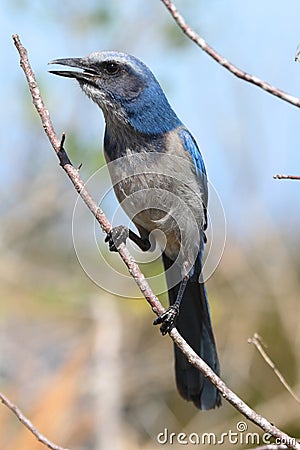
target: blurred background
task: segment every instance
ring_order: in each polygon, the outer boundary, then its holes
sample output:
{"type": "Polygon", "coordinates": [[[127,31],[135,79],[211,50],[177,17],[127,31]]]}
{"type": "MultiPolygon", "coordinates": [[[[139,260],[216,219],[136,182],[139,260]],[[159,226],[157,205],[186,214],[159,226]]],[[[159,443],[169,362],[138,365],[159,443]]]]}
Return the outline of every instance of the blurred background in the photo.
{"type": "MultiPolygon", "coordinates": [[[[82,164],[81,175],[87,181],[99,169],[96,186],[91,190],[111,219],[116,207],[102,156],[103,119],[98,108],[85,97],[74,82],[49,75],[47,63],[55,58],[83,56],[95,50],[120,50],[139,56],[155,73],[175,110],[194,135],[202,149],[210,181],[221,200],[227,224],[225,251],[217,269],[207,283],[215,334],[218,346],[223,378],[232,389],[259,412],[285,431],[299,437],[300,407],[280,383],[253,346],[246,342],[257,331],[268,345],[267,351],[296,393],[300,394],[299,259],[300,185],[298,181],[279,181],[272,178],[275,173],[300,174],[300,156],[298,138],[299,111],[294,107],[236,78],[214,62],[183,35],[160,1],[114,0],[60,1],[2,0],[0,19],[1,57],[1,135],[0,194],[1,198],[0,375],[1,391],[17,404],[43,433],[56,443],[74,450],[182,448],[177,441],[157,442],[158,433],[215,433],[216,438],[229,431],[236,432],[242,417],[226,401],[218,411],[200,412],[179,397],[174,383],[172,342],[152,326],[153,314],[126,273],[117,255],[110,255],[103,243],[104,235],[95,224],[86,208],[81,207],[73,187],[59,166],[34,110],[11,36],[17,32],[27,49],[43,96],[58,134],[67,132],[66,149],[75,166],[82,164]]],[[[296,96],[300,97],[300,65],[293,61],[300,40],[299,27],[300,6],[298,0],[241,2],[237,0],[178,0],[176,4],[192,27],[225,57],[243,69],[296,96]]],[[[37,450],[43,448],[3,405],[0,409],[0,448],[6,450],[37,450]]],[[[246,442],[246,432],[263,433],[245,420],[247,430],[239,432],[236,448],[253,447],[264,442],[246,442]]],[[[147,277],[160,272],[160,264],[141,264],[147,277]]],[[[213,229],[224,231],[223,219],[212,213],[213,229]]],[[[234,445],[227,441],[226,449],[234,445]]]]}

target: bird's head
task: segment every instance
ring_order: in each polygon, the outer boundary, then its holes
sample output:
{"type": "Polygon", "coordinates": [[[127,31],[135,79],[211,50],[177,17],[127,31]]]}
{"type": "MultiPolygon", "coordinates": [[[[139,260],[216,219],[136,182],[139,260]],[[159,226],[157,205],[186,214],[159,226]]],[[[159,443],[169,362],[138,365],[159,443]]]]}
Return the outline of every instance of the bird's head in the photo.
{"type": "Polygon", "coordinates": [[[83,58],[76,58],[56,59],[50,63],[71,67],[79,70],[50,70],[53,74],[76,79],[85,93],[102,109],[107,123],[122,124],[127,124],[139,132],[147,134],[157,134],[169,131],[181,124],[168,102],[158,82],[150,70],[142,61],[128,54],[118,52],[107,51],[93,53],[83,58]]]}

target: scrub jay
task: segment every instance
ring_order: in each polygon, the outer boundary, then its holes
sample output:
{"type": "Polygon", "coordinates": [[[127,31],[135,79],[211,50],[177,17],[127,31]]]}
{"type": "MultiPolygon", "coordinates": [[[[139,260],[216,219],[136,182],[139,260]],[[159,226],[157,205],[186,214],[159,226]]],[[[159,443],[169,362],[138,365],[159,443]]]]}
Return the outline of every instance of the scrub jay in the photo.
{"type": "MultiPolygon", "coordinates": [[[[93,53],[83,58],[56,59],[50,63],[68,66],[79,70],[50,71],[57,75],[76,79],[84,92],[102,109],[106,124],[104,139],[104,150],[115,192],[120,203],[135,225],[140,235],[124,227],[115,227],[106,239],[112,252],[128,237],[144,251],[152,249],[152,231],[158,229],[164,234],[162,257],[165,270],[170,307],[153,324],[161,324],[161,331],[163,335],[171,330],[175,323],[179,331],[190,345],[218,375],[219,363],[212,328],[205,286],[201,278],[202,258],[207,222],[207,183],[205,167],[200,151],[193,137],[172,109],[160,85],[148,67],[137,58],[124,53],[105,51],[93,53]]],[[[175,345],[175,367],[177,387],[181,395],[201,409],[210,409],[221,405],[220,392],[191,364],[175,345]]]]}

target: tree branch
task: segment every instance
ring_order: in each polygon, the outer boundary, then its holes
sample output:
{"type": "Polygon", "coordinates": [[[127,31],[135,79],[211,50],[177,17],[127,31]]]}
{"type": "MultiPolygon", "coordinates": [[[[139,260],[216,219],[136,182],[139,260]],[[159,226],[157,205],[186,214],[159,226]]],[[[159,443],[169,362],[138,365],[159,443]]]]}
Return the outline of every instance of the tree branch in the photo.
{"type": "Polygon", "coordinates": [[[215,50],[200,36],[188,25],[171,0],[161,0],[169,11],[176,22],[183,32],[204,51],[217,62],[237,77],[257,86],[269,93],[297,107],[300,107],[300,99],[285,92],[258,78],[258,77],[245,72],[230,62],[215,50]]]}
{"type": "Polygon", "coordinates": [[[294,393],[291,387],[287,382],[284,377],[271,359],[266,352],[263,347],[263,342],[261,337],[256,333],[255,333],[252,338],[248,338],[248,342],[254,345],[257,349],[265,361],[271,368],[280,381],[287,391],[288,391],[298,404],[300,404],[300,400],[298,396],[294,393]]]}
{"type": "Polygon", "coordinates": [[[277,174],[272,177],[275,179],[287,179],[296,180],[300,180],[300,176],[296,175],[277,174]]]}
{"type": "MultiPolygon", "coordinates": [[[[22,45],[18,35],[14,35],[13,40],[16,47],[19,52],[21,60],[21,66],[25,73],[28,83],[34,105],[41,119],[45,131],[59,159],[61,165],[68,175],[76,189],[105,232],[111,231],[111,225],[97,204],[92,198],[79,175],[78,171],[73,167],[63,147],[64,135],[62,141],[58,138],[51,123],[49,114],[42,100],[35,78],[34,74],[30,66],[27,53],[25,49],[22,45]]],[[[280,430],[253,410],[234,393],[226,385],[199,356],[195,353],[174,327],[170,333],[170,337],[186,356],[190,363],[200,370],[202,374],[210,380],[217,388],[221,393],[224,399],[231,403],[237,410],[251,421],[268,433],[286,443],[289,448],[300,450],[300,446],[295,439],[280,430]]],[[[158,315],[165,311],[157,298],[152,291],[135,261],[123,243],[118,247],[118,251],[145,298],[151,306],[153,311],[158,315]]]]}
{"type": "Polygon", "coordinates": [[[5,396],[1,393],[0,394],[0,399],[3,404],[14,413],[21,423],[36,437],[38,441],[42,443],[50,449],[53,450],[69,450],[66,448],[64,448],[53,443],[47,438],[38,431],[31,422],[22,412],[18,407],[14,404],[5,396]]]}

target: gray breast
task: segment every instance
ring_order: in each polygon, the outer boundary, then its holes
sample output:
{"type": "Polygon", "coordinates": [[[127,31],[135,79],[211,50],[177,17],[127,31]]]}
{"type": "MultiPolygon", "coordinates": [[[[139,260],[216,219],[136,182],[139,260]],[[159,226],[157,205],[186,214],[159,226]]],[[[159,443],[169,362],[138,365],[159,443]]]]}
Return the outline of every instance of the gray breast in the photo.
{"type": "Polygon", "coordinates": [[[143,151],[136,153],[127,148],[126,155],[109,163],[108,167],[116,195],[122,207],[133,222],[138,226],[142,227],[149,232],[157,228],[163,231],[166,237],[167,245],[165,251],[171,259],[182,258],[194,261],[200,247],[200,238],[201,228],[204,218],[202,195],[192,162],[190,161],[188,153],[181,157],[163,153],[143,151]]]}

